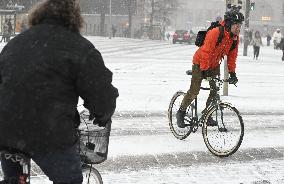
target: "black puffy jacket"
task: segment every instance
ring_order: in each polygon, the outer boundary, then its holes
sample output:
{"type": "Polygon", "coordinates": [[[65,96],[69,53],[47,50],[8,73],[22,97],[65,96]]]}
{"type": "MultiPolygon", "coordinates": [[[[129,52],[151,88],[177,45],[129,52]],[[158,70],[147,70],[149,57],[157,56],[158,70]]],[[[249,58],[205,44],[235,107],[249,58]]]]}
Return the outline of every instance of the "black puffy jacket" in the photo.
{"type": "Polygon", "coordinates": [[[0,75],[1,79],[0,88],[0,147],[9,147],[18,149],[31,154],[35,151],[41,151],[71,147],[76,142],[77,138],[74,128],[78,120],[76,116],[77,111],[76,108],[79,96],[84,100],[84,105],[90,112],[93,116],[103,116],[108,115],[110,119],[116,107],[116,99],[118,96],[118,92],[116,88],[112,86],[112,73],[105,66],[100,52],[87,40],[78,33],[73,32],[62,26],[56,21],[49,19],[38,25],[32,27],[14,38],[5,46],[0,55],[0,75]]]}

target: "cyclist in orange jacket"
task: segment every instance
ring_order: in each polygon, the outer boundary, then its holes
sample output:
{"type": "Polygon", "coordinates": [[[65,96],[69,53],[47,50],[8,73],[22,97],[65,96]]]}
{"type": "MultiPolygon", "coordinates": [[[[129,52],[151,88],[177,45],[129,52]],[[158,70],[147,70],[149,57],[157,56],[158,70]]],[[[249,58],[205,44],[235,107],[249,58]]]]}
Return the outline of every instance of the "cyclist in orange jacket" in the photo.
{"type": "MultiPolygon", "coordinates": [[[[224,34],[222,40],[218,45],[218,40],[220,33],[221,29],[218,27],[212,29],[208,31],[205,38],[204,43],[196,52],[193,57],[192,74],[191,85],[189,89],[184,97],[180,107],[176,115],[177,123],[180,128],[185,128],[184,118],[185,114],[187,108],[196,97],[199,93],[201,85],[203,79],[209,77],[215,77],[220,75],[220,64],[222,59],[226,54],[228,62],[228,70],[230,75],[229,82],[235,84],[238,82],[235,71],[236,65],[236,60],[238,52],[239,36],[240,31],[242,23],[244,20],[243,14],[236,10],[232,10],[225,13],[224,17],[224,21],[220,22],[223,27],[224,34]],[[231,50],[233,43],[235,39],[236,46],[231,50]]],[[[210,91],[210,93],[205,106],[209,106],[212,98],[216,95],[214,91],[210,91]]],[[[208,124],[213,126],[217,123],[213,119],[209,117],[208,124]]]]}

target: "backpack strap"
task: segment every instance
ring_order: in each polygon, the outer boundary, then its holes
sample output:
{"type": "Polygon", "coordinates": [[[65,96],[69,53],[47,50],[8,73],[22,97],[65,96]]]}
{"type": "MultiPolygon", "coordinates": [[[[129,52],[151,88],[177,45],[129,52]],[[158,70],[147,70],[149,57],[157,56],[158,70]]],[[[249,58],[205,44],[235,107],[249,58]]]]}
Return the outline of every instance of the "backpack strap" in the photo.
{"type": "MultiPolygon", "coordinates": [[[[217,46],[221,43],[224,36],[224,27],[223,26],[219,26],[219,31],[220,31],[216,45],[217,46]]],[[[233,40],[232,47],[231,45],[230,51],[231,51],[236,48],[238,40],[237,42],[237,40],[233,40]]]]}
{"type": "Polygon", "coordinates": [[[224,36],[224,27],[223,26],[219,26],[219,34],[218,39],[216,45],[217,46],[221,43],[224,36]]]}
{"type": "Polygon", "coordinates": [[[230,51],[234,50],[237,46],[238,41],[237,40],[233,40],[232,47],[231,45],[230,51]]]}

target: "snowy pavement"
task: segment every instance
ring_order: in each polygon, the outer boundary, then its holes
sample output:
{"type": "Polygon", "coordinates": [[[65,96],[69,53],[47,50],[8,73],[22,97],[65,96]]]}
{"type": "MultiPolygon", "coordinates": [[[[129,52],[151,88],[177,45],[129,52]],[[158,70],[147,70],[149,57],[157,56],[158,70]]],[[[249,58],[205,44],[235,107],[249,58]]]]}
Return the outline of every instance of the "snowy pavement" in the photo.
{"type": "Polygon", "coordinates": [[[192,166],[180,167],[169,167],[165,169],[152,168],[147,170],[131,171],[123,171],[118,173],[108,172],[106,177],[103,175],[105,183],[120,184],[122,183],[127,184],[139,183],[140,184],[272,184],[284,184],[283,174],[283,170],[278,170],[274,168],[283,168],[284,160],[266,160],[264,161],[251,162],[239,163],[229,163],[197,164],[192,166]]]}
{"type": "MultiPolygon", "coordinates": [[[[178,90],[187,90],[190,83],[190,77],[185,75],[185,71],[191,68],[191,60],[196,47],[191,45],[177,44],[173,45],[168,41],[155,41],[118,38],[87,37],[101,52],[106,64],[113,72],[113,83],[119,90],[120,95],[117,102],[117,109],[113,119],[113,126],[111,134],[109,150],[109,159],[105,162],[96,166],[102,174],[104,183],[109,184],[205,184],[264,184],[268,183],[277,184],[284,184],[284,70],[284,64],[281,60],[282,52],[273,50],[272,47],[261,47],[259,61],[252,60],[252,48],[249,46],[248,57],[242,56],[242,47],[240,47],[237,68],[237,74],[239,78],[238,88],[230,86],[228,97],[221,96],[223,100],[233,103],[241,113],[245,124],[245,133],[243,142],[239,150],[233,155],[227,158],[218,158],[209,153],[203,141],[200,130],[183,141],[177,140],[170,132],[167,119],[167,108],[172,95],[178,90]]],[[[208,94],[207,92],[199,92],[200,107],[203,108],[208,94]]]]}
{"type": "Polygon", "coordinates": [[[150,183],[160,184],[165,183],[169,184],[176,183],[181,184],[202,183],[229,183],[241,183],[245,184],[256,183],[263,183],[267,182],[278,184],[284,184],[284,149],[283,145],[284,131],[281,121],[283,122],[283,116],[278,121],[274,121],[274,126],[269,128],[263,128],[264,123],[272,117],[263,118],[263,122],[258,121],[257,117],[251,117],[247,118],[244,139],[240,149],[233,155],[227,158],[219,158],[211,154],[207,149],[203,141],[202,136],[200,131],[190,135],[187,139],[182,141],[178,140],[171,134],[167,128],[167,123],[165,118],[146,118],[151,120],[143,120],[143,118],[132,118],[132,120],[119,120],[114,119],[113,126],[113,130],[110,142],[109,159],[105,162],[97,166],[101,172],[106,183],[139,183],[143,184],[150,183]],[[141,132],[134,125],[138,124],[142,125],[141,132]],[[249,125],[255,122],[259,122],[253,125],[249,125]]]}
{"type": "MultiPolygon", "coordinates": [[[[102,172],[105,183],[139,183],[163,184],[220,183],[236,184],[267,183],[284,184],[284,155],[283,151],[284,125],[284,100],[283,96],[284,88],[284,64],[281,60],[281,52],[268,47],[261,48],[260,60],[256,61],[252,59],[252,48],[249,46],[248,57],[241,56],[243,51],[240,47],[237,72],[240,81],[237,88],[229,87],[229,97],[221,97],[226,101],[233,103],[242,114],[245,125],[245,134],[243,142],[239,150],[231,157],[220,159],[209,153],[203,141],[200,131],[190,136],[184,141],[177,140],[169,131],[167,119],[167,110],[170,99],[176,90],[186,90],[189,86],[189,77],[185,75],[185,71],[191,68],[191,60],[196,48],[191,45],[178,44],[174,45],[169,42],[135,40],[116,38],[112,40],[101,38],[90,38],[101,52],[107,64],[114,73],[114,83],[120,91],[116,115],[114,119],[108,161],[96,167],[102,172]],[[111,51],[113,47],[117,49],[111,51]]],[[[199,96],[201,109],[204,106],[208,93],[202,91],[199,96]]]]}

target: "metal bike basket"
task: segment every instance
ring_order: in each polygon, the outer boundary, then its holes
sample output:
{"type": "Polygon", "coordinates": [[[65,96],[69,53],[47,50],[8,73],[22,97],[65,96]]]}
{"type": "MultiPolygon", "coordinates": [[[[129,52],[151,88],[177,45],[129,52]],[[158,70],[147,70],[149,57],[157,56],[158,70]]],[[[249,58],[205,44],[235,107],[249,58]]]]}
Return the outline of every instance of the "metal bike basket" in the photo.
{"type": "Polygon", "coordinates": [[[106,160],[107,158],[108,153],[109,139],[111,128],[111,121],[108,122],[105,127],[100,127],[92,124],[94,123],[87,118],[85,118],[81,113],[81,119],[84,119],[83,120],[80,127],[79,126],[80,134],[80,144],[79,142],[80,151],[86,158],[88,162],[96,164],[100,163],[106,160]]]}

